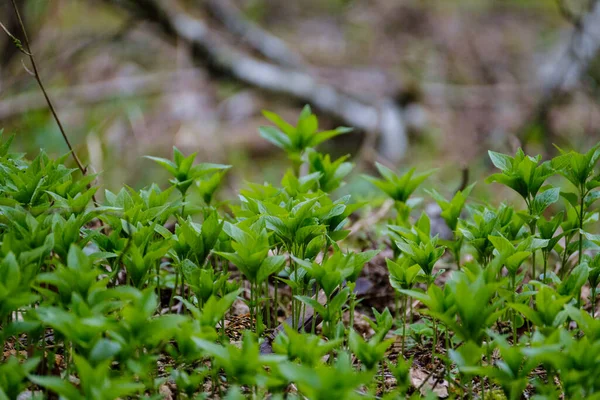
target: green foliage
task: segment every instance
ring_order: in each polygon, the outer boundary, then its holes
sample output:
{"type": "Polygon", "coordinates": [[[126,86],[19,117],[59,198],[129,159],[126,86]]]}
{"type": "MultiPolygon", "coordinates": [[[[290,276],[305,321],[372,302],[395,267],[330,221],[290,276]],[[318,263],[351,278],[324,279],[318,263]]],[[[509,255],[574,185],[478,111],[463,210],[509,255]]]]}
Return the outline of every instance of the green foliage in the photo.
{"type": "Polygon", "coordinates": [[[390,169],[381,164],[375,163],[376,167],[383,179],[376,178],[364,175],[364,178],[387,194],[391,198],[395,201],[403,203],[407,202],[409,198],[413,193],[434,171],[430,171],[418,174],[415,174],[415,169],[411,169],[407,172],[400,176],[390,169]]]}
{"type": "Polygon", "coordinates": [[[415,388],[411,377],[417,364],[407,357],[407,348],[418,358],[424,356],[437,376],[447,375],[449,397],[518,398],[527,390],[532,398],[599,398],[600,323],[596,314],[597,289],[600,284],[600,235],[595,233],[600,180],[595,170],[600,154],[600,144],[586,153],[564,152],[549,162],[518,151],[515,157],[489,152],[494,165],[501,170],[487,180],[502,183],[519,193],[527,206],[467,204],[472,185],[447,200],[434,189],[427,191],[442,209],[441,216],[455,236],[445,242],[432,235],[432,222],[411,196],[431,173],[415,174],[414,169],[401,176],[378,164],[382,178],[366,178],[395,202],[396,215],[362,228],[368,230],[351,236],[347,224],[362,204],[353,203],[350,196],[332,197],[354,167],[347,156],[334,160],[313,148],[348,129],[319,132],[316,118],[307,106],[294,127],[272,113],[264,113],[277,127],[262,127],[261,134],[287,152],[293,164],[278,184],[249,184],[240,191],[239,202],[216,203],[219,187],[229,167],[217,164],[194,164],[195,154],[186,157],[174,148],[173,160],[151,157],[172,175],[168,185],[153,184],[140,190],[125,187],[114,193],[106,190],[104,204],[95,204],[91,198],[98,190],[93,176],[80,177],[78,172],[65,166],[65,156],[54,160],[42,151],[32,160],[10,152],[10,138],[0,144],[0,341],[4,350],[0,365],[0,400],[22,397],[80,399],[161,398],[167,381],[179,398],[307,398],[312,399],[421,398],[426,387],[415,388]],[[361,276],[367,262],[378,272],[379,251],[389,251],[386,261],[389,282],[396,295],[396,311],[374,309],[367,318],[374,335],[359,335],[353,314],[360,305],[361,276]],[[232,337],[234,303],[244,300],[250,308],[250,329],[244,329],[241,342],[232,337]],[[260,336],[284,314],[291,317],[291,326],[273,330],[275,338],[260,336]],[[403,342],[395,364],[384,361],[398,334],[403,342]],[[576,192],[546,184],[553,175],[563,176],[576,192]],[[386,366],[398,382],[388,389],[379,381],[386,366]],[[535,253],[543,255],[543,276],[535,274],[535,253]],[[198,196],[187,196],[192,186],[198,196]],[[444,257],[447,247],[454,257],[444,257]],[[289,393],[292,383],[298,394],[289,393]]]}
{"type": "Polygon", "coordinates": [[[452,231],[456,231],[459,218],[464,207],[467,199],[476,183],[472,183],[463,190],[458,190],[450,201],[447,200],[434,189],[427,191],[440,207],[442,211],[441,216],[452,231]]]}
{"type": "Polygon", "coordinates": [[[309,169],[309,174],[319,173],[319,189],[325,192],[331,192],[339,187],[343,184],[343,180],[351,171],[354,165],[350,162],[346,161],[350,156],[343,156],[332,162],[329,154],[323,154],[310,149],[307,152],[307,158],[309,169]]]}
{"type": "Polygon", "coordinates": [[[263,126],[259,128],[260,135],[267,140],[285,151],[293,161],[299,160],[301,155],[306,149],[318,146],[321,143],[339,135],[350,132],[353,129],[345,127],[341,127],[331,130],[318,132],[318,121],[316,115],[312,113],[310,106],[306,105],[303,109],[295,127],[284,120],[278,115],[269,111],[263,111],[263,115],[277,127],[263,126]]]}
{"type": "MultiPolygon", "coordinates": [[[[197,180],[202,177],[231,168],[228,165],[204,163],[193,165],[196,156],[196,152],[186,157],[175,147],[173,149],[173,161],[163,158],[148,156],[145,157],[154,161],[167,170],[172,177],[170,183],[180,191],[182,195],[185,195],[190,186],[197,180]]],[[[210,195],[214,194],[214,189],[210,195]]]]}

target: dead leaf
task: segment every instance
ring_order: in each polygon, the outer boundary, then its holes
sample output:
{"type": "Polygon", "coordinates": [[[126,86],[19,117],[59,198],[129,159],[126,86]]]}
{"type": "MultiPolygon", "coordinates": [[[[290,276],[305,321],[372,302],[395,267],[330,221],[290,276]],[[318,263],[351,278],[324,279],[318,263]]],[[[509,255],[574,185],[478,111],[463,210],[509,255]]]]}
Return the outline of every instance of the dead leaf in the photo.
{"type": "Polygon", "coordinates": [[[418,368],[410,368],[410,377],[412,385],[416,388],[420,387],[422,385],[420,392],[424,397],[429,392],[433,390],[433,393],[437,395],[438,398],[445,398],[449,397],[448,390],[448,382],[444,380],[436,384],[436,379],[432,376],[428,378],[429,372],[423,370],[418,368]],[[428,380],[423,384],[423,383],[427,378],[428,380]]]}

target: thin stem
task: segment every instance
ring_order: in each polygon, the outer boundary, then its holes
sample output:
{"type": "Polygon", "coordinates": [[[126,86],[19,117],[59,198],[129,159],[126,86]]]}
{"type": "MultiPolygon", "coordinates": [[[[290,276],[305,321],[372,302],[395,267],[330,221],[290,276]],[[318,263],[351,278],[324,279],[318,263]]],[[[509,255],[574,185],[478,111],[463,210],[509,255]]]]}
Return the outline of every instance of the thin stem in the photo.
{"type": "Polygon", "coordinates": [[[170,312],[172,308],[173,304],[174,297],[178,286],[179,276],[179,269],[180,268],[176,267],[175,278],[174,286],[169,299],[168,312],[170,312]]]}
{"type": "Polygon", "coordinates": [[[543,254],[544,263],[543,268],[543,281],[545,282],[547,279],[547,265],[549,256],[549,252],[543,254]]]}
{"type": "Polygon", "coordinates": [[[460,270],[461,270],[461,255],[462,239],[459,240],[455,245],[455,249],[454,253],[455,261],[457,265],[457,269],[460,270]]]}
{"type": "MultiPolygon", "coordinates": [[[[513,341],[513,345],[516,345],[517,341],[516,317],[516,312],[513,308],[512,313],[512,321],[513,341]]],[[[512,300],[513,304],[515,302],[516,278],[515,274],[511,274],[510,278],[511,284],[511,288],[512,300]]]]}
{"type": "Polygon", "coordinates": [[[83,175],[86,175],[86,168],[84,167],[74,151],[55,109],[52,102],[49,97],[44,86],[38,70],[36,62],[30,47],[28,36],[22,19],[15,0],[11,0],[18,21],[23,34],[24,41],[28,57],[29,57],[32,65],[34,76],[42,92],[50,110],[69,149],[73,158],[83,175]]]}
{"type": "Polygon", "coordinates": [[[269,299],[269,285],[268,278],[265,282],[265,301],[267,324],[267,328],[271,329],[271,313],[270,311],[271,303],[269,299]]]}
{"type": "Polygon", "coordinates": [[[349,319],[349,328],[352,329],[354,328],[354,314],[356,297],[355,293],[353,293],[350,295],[350,299],[349,312],[350,312],[349,319]]]}
{"type": "Polygon", "coordinates": [[[400,303],[399,301],[400,297],[399,293],[395,291],[394,293],[395,311],[395,316],[396,322],[399,318],[400,310],[400,303]]]}
{"type": "Polygon", "coordinates": [[[408,307],[409,297],[408,295],[405,295],[404,302],[404,307],[402,311],[403,330],[402,335],[402,354],[404,357],[405,351],[406,331],[406,327],[407,323],[406,318],[407,320],[407,315],[406,315],[408,307]]]}
{"type": "Polygon", "coordinates": [[[274,279],[274,302],[273,300],[274,306],[274,313],[275,323],[277,323],[278,311],[279,307],[278,296],[278,283],[277,279],[274,279]]]}
{"type": "MultiPolygon", "coordinates": [[[[531,279],[536,279],[536,250],[534,249],[532,253],[532,260],[531,279]]],[[[535,237],[536,231],[536,225],[535,221],[529,225],[531,235],[535,237]]],[[[531,207],[529,210],[529,215],[531,216],[532,214],[531,207]]]]}
{"type": "Polygon", "coordinates": [[[592,287],[591,290],[591,295],[592,317],[595,318],[596,310],[596,287],[592,287]]]}
{"type": "MultiPolygon", "coordinates": [[[[297,330],[298,326],[296,312],[296,306],[297,300],[296,302],[295,296],[296,294],[294,289],[292,288],[291,310],[292,314],[292,328],[297,330]]],[[[298,280],[297,279],[297,269],[295,263],[293,262],[291,256],[290,259],[290,265],[294,279],[298,280]]]]}
{"type": "Polygon", "coordinates": [[[585,193],[585,190],[582,186],[581,191],[580,205],[579,220],[579,245],[578,264],[581,264],[582,260],[583,252],[583,232],[584,210],[584,200],[587,193],[585,193]]]}
{"type": "Polygon", "coordinates": [[[254,300],[255,294],[255,288],[253,283],[250,283],[250,307],[251,325],[252,329],[253,328],[254,332],[256,332],[256,312],[254,300]]]}
{"type": "Polygon", "coordinates": [[[568,247],[570,243],[572,236],[568,234],[565,238],[565,245],[562,258],[560,271],[561,279],[564,278],[567,268],[566,269],[566,264],[568,260],[568,247]]]}
{"type": "Polygon", "coordinates": [[[432,317],[433,329],[434,329],[433,342],[433,353],[431,354],[435,354],[437,350],[437,336],[438,338],[437,324],[436,319],[432,317]]]}
{"type": "MultiPolygon", "coordinates": [[[[313,313],[311,321],[311,334],[315,334],[316,328],[317,311],[313,308],[313,313]]],[[[316,281],[315,283],[315,288],[314,292],[318,294],[320,289],[319,286],[319,285],[316,281]]]]}
{"type": "MultiPolygon", "coordinates": [[[[72,145],[66,133],[55,108],[45,88],[38,70],[36,61],[32,52],[26,29],[15,0],[11,0],[13,8],[17,17],[23,35],[26,51],[18,46],[21,51],[29,57],[32,67],[34,76],[42,92],[49,109],[70,152],[78,168],[84,176],[87,174],[87,168],[84,167],[74,150],[72,145]]],[[[94,194],[92,194],[92,201],[97,207],[99,204],[94,194]]],[[[4,28],[7,33],[12,38],[14,37],[4,28]]],[[[100,220],[101,225],[104,227],[104,223],[100,220]]],[[[88,184],[86,188],[90,189],[90,184],[88,184]]]]}
{"type": "Polygon", "coordinates": [[[156,272],[157,278],[156,276],[157,293],[159,305],[160,305],[161,301],[161,297],[160,280],[160,263],[157,263],[156,266],[156,272]]]}

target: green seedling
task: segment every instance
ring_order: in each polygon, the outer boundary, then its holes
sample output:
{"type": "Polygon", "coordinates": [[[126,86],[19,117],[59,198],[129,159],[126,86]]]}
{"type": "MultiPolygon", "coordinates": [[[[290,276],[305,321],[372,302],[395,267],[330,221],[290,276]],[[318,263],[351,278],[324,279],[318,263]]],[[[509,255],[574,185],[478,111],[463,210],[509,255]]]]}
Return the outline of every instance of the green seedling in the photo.
{"type": "Polygon", "coordinates": [[[309,174],[319,173],[318,184],[320,190],[329,193],[340,187],[344,183],[343,180],[352,170],[354,166],[352,163],[347,161],[350,156],[343,156],[332,162],[329,155],[320,153],[311,149],[306,152],[306,156],[309,168],[309,174]]]}
{"type": "Polygon", "coordinates": [[[263,115],[277,127],[263,126],[259,128],[260,135],[267,140],[285,151],[294,164],[294,169],[296,176],[298,176],[303,152],[309,148],[315,147],[324,142],[339,135],[350,132],[353,129],[345,127],[339,127],[335,129],[326,131],[318,132],[318,121],[316,115],[313,114],[309,105],[306,105],[301,112],[296,126],[291,125],[278,115],[269,111],[263,111],[263,115]]]}
{"type": "Polygon", "coordinates": [[[568,152],[558,148],[561,154],[550,161],[553,169],[568,180],[577,190],[577,194],[568,192],[562,193],[563,198],[573,207],[577,215],[578,222],[579,236],[578,249],[579,253],[579,263],[581,263],[583,255],[583,239],[584,235],[583,228],[587,212],[590,207],[600,196],[600,192],[596,190],[600,185],[600,181],[597,176],[594,176],[594,169],[600,157],[600,143],[584,154],[573,151],[568,152]]]}
{"type": "Polygon", "coordinates": [[[398,225],[407,225],[410,211],[410,207],[408,203],[409,198],[413,193],[434,171],[429,171],[415,175],[415,169],[411,169],[403,175],[399,176],[390,169],[381,164],[376,163],[376,167],[383,179],[376,178],[364,175],[363,177],[381,190],[395,202],[396,209],[398,213],[397,218],[398,225]]]}

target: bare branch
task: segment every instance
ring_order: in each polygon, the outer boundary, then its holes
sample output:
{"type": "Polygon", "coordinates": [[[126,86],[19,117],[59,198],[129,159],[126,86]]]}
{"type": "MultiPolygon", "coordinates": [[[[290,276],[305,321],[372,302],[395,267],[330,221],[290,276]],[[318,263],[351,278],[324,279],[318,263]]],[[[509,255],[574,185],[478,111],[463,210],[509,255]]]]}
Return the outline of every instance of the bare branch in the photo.
{"type": "Polygon", "coordinates": [[[261,28],[256,24],[246,19],[233,3],[229,0],[205,0],[203,3],[211,14],[222,23],[228,31],[242,38],[244,42],[260,53],[269,60],[281,65],[291,67],[299,67],[306,64],[301,56],[290,49],[284,41],[261,28]]]}
{"type": "Polygon", "coordinates": [[[25,50],[20,40],[13,35],[5,26],[2,22],[0,22],[0,26],[13,42],[14,44],[19,50],[20,51],[28,56],[32,56],[30,55],[32,54],[25,50]]]}
{"type": "Polygon", "coordinates": [[[127,0],[109,0],[124,7],[140,16],[161,26],[165,33],[189,44],[196,61],[205,63],[211,71],[228,75],[247,84],[269,91],[282,93],[311,104],[322,111],[340,119],[346,124],[364,131],[369,134],[380,134],[385,144],[381,147],[384,157],[396,161],[402,158],[407,150],[406,130],[401,109],[391,99],[376,103],[370,103],[359,99],[319,79],[308,72],[294,68],[280,66],[273,63],[260,60],[232,46],[208,28],[202,21],[179,9],[174,1],[150,0],[137,1],[127,0]]]}

